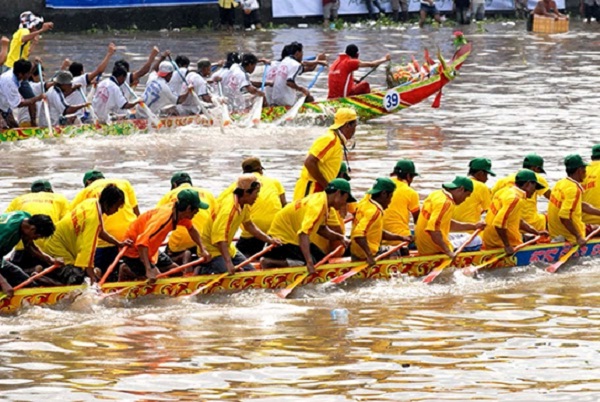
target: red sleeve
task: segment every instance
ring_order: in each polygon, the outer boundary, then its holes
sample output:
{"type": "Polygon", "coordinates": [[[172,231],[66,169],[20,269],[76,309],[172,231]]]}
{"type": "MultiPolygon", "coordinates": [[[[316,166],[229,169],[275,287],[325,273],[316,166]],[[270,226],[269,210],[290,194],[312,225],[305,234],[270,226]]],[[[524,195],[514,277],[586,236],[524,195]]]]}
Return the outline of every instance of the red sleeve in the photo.
{"type": "Polygon", "coordinates": [[[356,59],[350,59],[347,63],[348,66],[351,72],[355,71],[359,69],[360,60],[356,59]]]}

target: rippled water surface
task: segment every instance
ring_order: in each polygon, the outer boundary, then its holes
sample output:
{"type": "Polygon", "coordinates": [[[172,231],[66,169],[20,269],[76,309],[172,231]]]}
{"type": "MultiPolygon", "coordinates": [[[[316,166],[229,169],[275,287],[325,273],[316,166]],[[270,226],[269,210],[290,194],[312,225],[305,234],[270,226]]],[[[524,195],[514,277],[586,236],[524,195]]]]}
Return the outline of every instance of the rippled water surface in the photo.
{"type": "MultiPolygon", "coordinates": [[[[539,401],[596,401],[600,392],[600,295],[596,285],[600,272],[596,261],[580,261],[564,273],[552,276],[533,266],[493,273],[478,281],[450,274],[447,283],[428,286],[409,278],[349,285],[336,289],[309,287],[297,291],[291,300],[281,301],[268,291],[254,291],[228,296],[219,295],[197,300],[140,300],[130,303],[101,304],[88,294],[72,305],[53,309],[31,308],[15,316],[0,318],[0,399],[27,401],[135,400],[324,401],[474,400],[539,401]],[[347,318],[332,320],[332,309],[348,309],[347,318]]],[[[571,33],[551,36],[525,35],[523,25],[487,24],[485,32],[465,31],[475,47],[460,76],[444,90],[441,109],[430,109],[431,100],[398,114],[360,126],[351,160],[354,191],[361,196],[376,177],[389,174],[397,158],[413,158],[421,175],[414,184],[422,197],[457,174],[466,174],[468,161],[475,156],[489,157],[499,177],[517,170],[525,154],[535,151],[544,156],[550,182],[563,177],[562,157],[576,151],[589,158],[591,145],[599,142],[600,31],[597,26],[574,25],[571,33]]],[[[116,138],[88,136],[50,141],[30,140],[14,144],[1,144],[3,155],[0,171],[0,207],[4,208],[13,197],[26,191],[32,179],[49,177],[57,190],[72,198],[81,187],[81,176],[86,169],[99,168],[109,177],[127,177],[136,188],[142,211],[151,207],[169,188],[169,178],[175,170],[188,170],[197,185],[219,192],[235,179],[244,156],[259,155],[269,175],[281,179],[290,196],[306,150],[324,128],[306,127],[217,130],[188,127],[173,132],[116,138]]],[[[89,69],[102,57],[107,42],[113,38],[120,47],[119,54],[139,67],[152,44],[195,58],[222,55],[231,49],[247,49],[270,58],[279,53],[283,44],[301,39],[307,56],[323,50],[332,56],[354,41],[361,49],[361,59],[374,59],[389,51],[396,62],[427,47],[451,54],[451,29],[355,30],[332,33],[309,30],[284,30],[229,37],[211,34],[123,34],[116,37],[46,35],[40,49],[47,65],[58,65],[62,56],[84,61],[89,69]]],[[[383,83],[383,69],[370,77],[372,84],[383,83]]],[[[325,94],[325,78],[317,84],[317,95],[325,94]]]]}

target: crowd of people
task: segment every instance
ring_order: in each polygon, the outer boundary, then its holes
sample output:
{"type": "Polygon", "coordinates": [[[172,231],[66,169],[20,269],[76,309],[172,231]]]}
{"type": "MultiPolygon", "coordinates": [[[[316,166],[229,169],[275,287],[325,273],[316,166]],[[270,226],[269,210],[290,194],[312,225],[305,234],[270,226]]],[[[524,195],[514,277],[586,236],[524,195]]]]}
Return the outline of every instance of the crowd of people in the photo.
{"type": "MultiPolygon", "coordinates": [[[[286,198],[286,191],[277,179],[267,176],[260,157],[250,157],[242,160],[240,177],[216,197],[208,190],[197,186],[187,172],[176,172],[171,179],[171,190],[158,201],[156,207],[144,212],[139,209],[135,192],[129,180],[106,177],[101,171],[93,170],[84,173],[81,190],[70,203],[45,180],[36,180],[31,186],[31,191],[14,199],[0,218],[0,251],[4,257],[16,250],[0,269],[0,286],[5,293],[11,294],[12,287],[28,279],[29,275],[51,265],[59,267],[31,285],[80,284],[87,277],[96,282],[104,274],[111,280],[154,279],[161,273],[199,259],[197,267],[188,267],[184,274],[233,274],[238,270],[255,270],[246,260],[270,245],[274,245],[259,262],[262,269],[305,265],[309,273],[315,272],[315,264],[333,251],[357,261],[375,264],[375,257],[389,246],[404,242],[413,243],[420,256],[442,254],[454,259],[457,246],[478,229],[481,234],[468,244],[469,249],[503,249],[510,256],[526,236],[549,236],[548,241],[562,241],[582,245],[586,243],[586,234],[600,225],[600,144],[592,147],[590,165],[579,155],[568,155],[564,160],[566,175],[551,188],[544,178],[544,159],[535,153],[525,156],[521,169],[515,166],[516,172],[498,180],[491,190],[486,184],[490,176],[495,176],[490,159],[478,157],[469,162],[466,176],[458,176],[423,198],[411,186],[420,175],[413,161],[402,158],[392,167],[389,177],[379,177],[360,200],[354,197],[351,187],[347,144],[354,136],[358,121],[354,109],[342,108],[336,110],[334,124],[310,146],[289,203],[286,198]],[[549,198],[547,214],[538,211],[538,197],[549,198]],[[116,263],[119,268],[108,277],[107,269],[116,263]],[[349,238],[346,229],[346,222],[352,220],[349,238]],[[235,236],[241,228],[241,234],[236,243],[235,236]]],[[[409,254],[409,247],[401,247],[395,257],[409,254]]]]}

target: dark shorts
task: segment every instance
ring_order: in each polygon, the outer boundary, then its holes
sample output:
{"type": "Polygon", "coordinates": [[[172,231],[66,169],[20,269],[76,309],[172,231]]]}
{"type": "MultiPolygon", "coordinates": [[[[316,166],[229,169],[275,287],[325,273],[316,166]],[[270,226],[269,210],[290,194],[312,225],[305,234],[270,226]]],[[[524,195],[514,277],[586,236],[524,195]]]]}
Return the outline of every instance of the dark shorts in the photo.
{"type": "Polygon", "coordinates": [[[37,265],[44,267],[47,265],[47,262],[39,259],[33,255],[29,251],[23,250],[18,250],[14,252],[14,253],[10,261],[11,263],[16,265],[29,274],[32,272],[37,265]]]}
{"type": "Polygon", "coordinates": [[[229,26],[233,26],[235,21],[235,10],[234,8],[230,8],[228,9],[220,7],[219,10],[220,20],[220,24],[223,26],[227,25],[229,26]]]}
{"type": "Polygon", "coordinates": [[[244,25],[245,28],[250,28],[252,24],[256,25],[260,23],[260,15],[259,10],[252,10],[249,14],[243,13],[243,17],[244,25]]]}
{"type": "MultiPolygon", "coordinates": [[[[221,256],[217,256],[212,259],[209,263],[205,265],[201,265],[200,272],[198,272],[202,275],[211,274],[221,274],[227,272],[224,258],[221,256]]],[[[236,266],[242,263],[247,259],[245,255],[238,251],[235,256],[232,257],[232,263],[236,266]]],[[[245,271],[253,271],[254,267],[249,263],[241,267],[245,271]]]]}
{"type": "MultiPolygon", "coordinates": [[[[264,256],[266,258],[278,260],[292,260],[301,261],[306,264],[306,261],[300,247],[296,245],[290,244],[283,244],[282,246],[276,247],[264,256]]],[[[323,259],[326,255],[317,246],[311,243],[310,246],[310,251],[313,264],[323,259]]]]}
{"type": "Polygon", "coordinates": [[[197,247],[195,246],[190,248],[186,250],[175,252],[171,251],[167,246],[165,253],[172,259],[177,257],[187,251],[191,252],[192,256],[192,260],[198,259],[197,258],[197,247]]]}
{"type": "Polygon", "coordinates": [[[435,5],[433,5],[433,6],[421,3],[421,7],[420,10],[421,12],[425,12],[426,16],[430,16],[435,17],[433,16],[439,15],[439,11],[437,9],[435,5]]]}
{"type": "Polygon", "coordinates": [[[65,285],[78,285],[83,283],[86,276],[85,270],[81,268],[70,265],[66,265],[63,267],[55,270],[46,275],[49,278],[61,283],[65,285]]]}
{"type": "MultiPolygon", "coordinates": [[[[16,286],[28,279],[29,277],[20,267],[8,261],[4,260],[2,262],[2,266],[0,269],[1,274],[12,287],[16,286]]],[[[35,286],[34,284],[29,286],[35,286]]]]}
{"type": "Polygon", "coordinates": [[[237,250],[246,256],[252,256],[263,250],[266,243],[254,237],[249,238],[245,238],[241,237],[236,244],[237,250]]]}
{"type": "MultiPolygon", "coordinates": [[[[142,277],[146,277],[146,269],[144,265],[139,258],[122,257],[122,262],[126,264],[135,275],[142,277]]],[[[166,268],[173,264],[173,262],[169,256],[166,253],[160,252],[158,258],[156,265],[157,268],[162,271],[161,268],[166,268]]]]}

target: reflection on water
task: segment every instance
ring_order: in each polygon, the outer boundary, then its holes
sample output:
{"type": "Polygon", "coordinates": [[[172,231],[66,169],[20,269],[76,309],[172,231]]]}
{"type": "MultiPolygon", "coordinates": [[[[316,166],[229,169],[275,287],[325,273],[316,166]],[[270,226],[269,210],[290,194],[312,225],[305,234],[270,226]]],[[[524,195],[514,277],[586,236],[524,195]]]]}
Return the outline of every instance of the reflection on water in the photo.
{"type": "MultiPolygon", "coordinates": [[[[268,291],[253,291],[229,296],[217,295],[196,301],[172,300],[143,300],[102,304],[87,294],[67,309],[29,308],[16,317],[0,317],[0,387],[2,399],[28,401],[59,399],[66,401],[95,400],[368,401],[506,400],[595,401],[600,387],[599,331],[600,296],[593,284],[600,278],[595,261],[577,262],[568,273],[552,276],[535,267],[507,270],[476,280],[449,273],[444,284],[425,286],[404,276],[388,282],[352,283],[340,288],[308,287],[297,291],[293,300],[281,301],[268,291]],[[332,320],[330,311],[346,307],[348,320],[332,320]]],[[[445,89],[441,109],[432,110],[429,101],[401,113],[360,127],[351,160],[354,191],[361,195],[377,176],[389,174],[397,158],[413,158],[421,175],[413,185],[423,196],[457,174],[466,174],[468,161],[475,156],[489,157],[500,176],[517,170],[524,155],[534,150],[544,156],[551,183],[564,175],[561,160],[567,153],[580,152],[587,158],[598,137],[599,118],[597,114],[600,52],[591,45],[600,35],[577,26],[571,33],[553,36],[525,35],[520,27],[488,24],[486,33],[467,32],[475,47],[459,78],[445,89]]],[[[25,191],[34,178],[49,177],[57,190],[71,198],[80,188],[82,173],[95,166],[110,176],[128,178],[137,190],[141,209],[148,209],[168,190],[170,175],[177,170],[189,170],[196,185],[219,192],[237,177],[243,156],[258,155],[263,159],[267,174],[281,179],[290,195],[307,147],[324,129],[313,127],[210,130],[190,127],[173,132],[116,138],[90,137],[5,144],[0,175],[0,206],[4,208],[13,197],[25,191]]],[[[339,53],[349,41],[359,45],[363,59],[375,59],[388,50],[397,62],[426,47],[451,54],[450,31],[409,30],[328,32],[285,30],[241,36],[143,34],[113,38],[134,66],[142,64],[151,44],[194,56],[221,55],[232,49],[248,49],[269,57],[280,52],[282,44],[302,38],[306,55],[318,52],[339,53]]],[[[51,35],[42,40],[45,63],[57,64],[63,55],[92,64],[99,61],[109,38],[93,37],[68,38],[51,35]]],[[[325,94],[325,80],[319,81],[317,94],[325,94]]],[[[381,70],[370,81],[384,82],[381,70]]]]}

